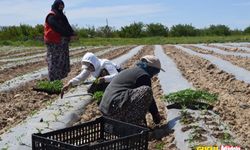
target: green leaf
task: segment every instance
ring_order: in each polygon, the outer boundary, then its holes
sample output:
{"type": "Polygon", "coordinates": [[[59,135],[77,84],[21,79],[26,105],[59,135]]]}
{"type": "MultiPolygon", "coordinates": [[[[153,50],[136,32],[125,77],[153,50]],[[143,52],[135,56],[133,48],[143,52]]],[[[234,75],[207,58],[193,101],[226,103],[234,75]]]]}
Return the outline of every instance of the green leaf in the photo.
{"type": "Polygon", "coordinates": [[[216,101],[217,101],[218,97],[216,94],[211,94],[205,91],[199,90],[187,89],[172,93],[163,96],[163,100],[169,103],[180,103],[180,104],[185,106],[186,105],[195,102],[200,102],[212,104],[213,103],[216,101]]]}
{"type": "Polygon", "coordinates": [[[97,101],[97,103],[100,103],[104,93],[103,91],[96,91],[93,95],[93,99],[97,101]]]}
{"type": "Polygon", "coordinates": [[[49,81],[38,81],[36,85],[36,87],[37,89],[51,93],[60,93],[63,86],[63,84],[61,80],[56,80],[51,82],[49,81]]]}

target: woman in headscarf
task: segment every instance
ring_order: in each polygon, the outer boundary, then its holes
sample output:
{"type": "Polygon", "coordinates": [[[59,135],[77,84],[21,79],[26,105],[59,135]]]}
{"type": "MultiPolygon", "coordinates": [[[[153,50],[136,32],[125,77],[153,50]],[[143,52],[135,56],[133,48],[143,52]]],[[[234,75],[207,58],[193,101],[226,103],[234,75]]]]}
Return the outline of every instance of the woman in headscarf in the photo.
{"type": "Polygon", "coordinates": [[[66,17],[63,12],[64,6],[64,2],[61,0],[55,0],[52,6],[51,11],[47,16],[45,20],[44,33],[44,41],[47,47],[47,54],[48,72],[49,80],[51,81],[55,80],[59,80],[67,76],[70,71],[69,49],[69,43],[70,39],[74,39],[75,38],[75,34],[66,17]]]}
{"type": "Polygon", "coordinates": [[[87,52],[83,57],[81,61],[82,65],[82,69],[81,73],[69,81],[63,88],[61,94],[61,98],[63,95],[64,91],[68,89],[69,87],[77,85],[83,82],[87,79],[89,75],[91,75],[96,78],[96,80],[97,82],[92,84],[92,86],[88,89],[88,93],[92,93],[92,94],[97,91],[104,91],[113,78],[117,75],[120,70],[120,66],[117,65],[109,60],[105,59],[100,59],[96,57],[93,53],[87,52]]]}
{"type": "Polygon", "coordinates": [[[124,70],[115,77],[108,86],[105,91],[99,107],[103,115],[110,117],[114,119],[134,124],[143,126],[147,126],[145,117],[147,112],[149,111],[153,118],[154,123],[159,124],[163,118],[159,113],[156,103],[153,97],[151,86],[151,78],[159,73],[161,69],[161,65],[159,59],[152,55],[146,55],[137,63],[135,67],[128,69],[124,70]]]}

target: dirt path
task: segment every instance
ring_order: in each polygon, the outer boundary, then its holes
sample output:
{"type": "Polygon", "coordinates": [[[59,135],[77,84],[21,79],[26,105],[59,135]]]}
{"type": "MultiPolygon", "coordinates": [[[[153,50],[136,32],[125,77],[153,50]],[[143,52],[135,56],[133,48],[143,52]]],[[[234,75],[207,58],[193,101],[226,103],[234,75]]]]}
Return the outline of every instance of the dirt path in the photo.
{"type": "Polygon", "coordinates": [[[200,53],[207,54],[212,54],[212,55],[220,58],[230,62],[233,64],[243,68],[249,71],[250,71],[250,58],[244,57],[234,56],[228,55],[224,55],[216,53],[215,52],[203,49],[192,46],[183,46],[185,47],[193,50],[200,53]]]}
{"type": "MultiPolygon", "coordinates": [[[[27,83],[23,86],[8,92],[0,92],[0,134],[4,133],[9,128],[14,126],[25,119],[28,115],[31,115],[50,104],[57,98],[58,98],[58,95],[48,95],[47,93],[39,92],[34,91],[33,88],[37,81],[32,81],[27,83]]],[[[72,65],[72,70],[69,74],[67,78],[63,79],[64,84],[79,73],[81,67],[81,63],[74,63],[76,64],[72,65]]],[[[104,54],[99,57],[105,57],[110,56],[110,58],[118,57],[119,56],[127,52],[129,49],[123,48],[125,49],[121,49],[113,51],[112,56],[112,57],[108,54],[104,54]]]]}
{"type": "Polygon", "coordinates": [[[192,56],[182,51],[177,49],[173,46],[169,46],[165,45],[164,48],[166,53],[174,60],[178,67],[182,72],[185,77],[188,81],[192,83],[195,88],[204,90],[208,91],[212,93],[216,93],[219,95],[219,99],[218,103],[214,105],[214,111],[219,114],[223,121],[227,123],[241,141],[240,142],[241,145],[250,146],[250,103],[249,99],[250,95],[250,85],[245,83],[241,81],[235,80],[234,76],[227,73],[219,69],[208,61],[201,58],[197,56],[192,56]]]}

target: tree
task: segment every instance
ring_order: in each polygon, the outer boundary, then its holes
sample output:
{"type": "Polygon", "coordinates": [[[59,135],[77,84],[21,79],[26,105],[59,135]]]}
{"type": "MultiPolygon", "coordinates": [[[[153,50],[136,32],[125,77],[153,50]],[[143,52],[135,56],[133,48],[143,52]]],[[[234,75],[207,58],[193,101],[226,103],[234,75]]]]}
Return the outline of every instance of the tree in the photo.
{"type": "Polygon", "coordinates": [[[87,32],[87,36],[91,38],[95,37],[96,35],[96,30],[94,26],[90,27],[89,26],[86,30],[87,32]]]}
{"type": "Polygon", "coordinates": [[[115,29],[116,28],[109,27],[111,26],[105,25],[107,26],[100,27],[98,28],[96,32],[97,32],[97,36],[102,37],[104,37],[108,38],[112,37],[112,34],[115,29]]]}
{"type": "Polygon", "coordinates": [[[244,32],[238,29],[235,29],[230,31],[230,35],[242,35],[243,33],[244,32]]]}
{"type": "Polygon", "coordinates": [[[246,28],[245,27],[244,33],[246,34],[250,34],[250,26],[246,28]]]}
{"type": "Polygon", "coordinates": [[[135,38],[142,37],[142,35],[144,24],[141,22],[137,22],[139,23],[134,23],[129,25],[129,26],[122,27],[120,33],[120,37],[135,38]]]}
{"type": "Polygon", "coordinates": [[[207,34],[210,35],[225,36],[231,35],[230,28],[228,26],[224,25],[210,25],[210,26],[207,30],[207,34]]]}
{"type": "Polygon", "coordinates": [[[186,24],[182,25],[183,24],[177,24],[179,25],[172,26],[170,31],[170,35],[173,36],[179,37],[182,36],[196,36],[197,34],[197,30],[191,25],[186,24]]]}
{"type": "Polygon", "coordinates": [[[155,23],[152,23],[145,26],[147,27],[146,30],[146,34],[149,36],[168,36],[168,28],[163,25],[159,23],[153,24],[155,23]]]}

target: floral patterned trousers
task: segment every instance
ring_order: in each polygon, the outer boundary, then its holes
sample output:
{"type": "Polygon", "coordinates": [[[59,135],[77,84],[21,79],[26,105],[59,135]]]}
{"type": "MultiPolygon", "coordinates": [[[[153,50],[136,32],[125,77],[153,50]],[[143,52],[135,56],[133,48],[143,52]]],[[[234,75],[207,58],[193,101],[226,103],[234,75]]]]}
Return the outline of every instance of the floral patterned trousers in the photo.
{"type": "Polygon", "coordinates": [[[68,43],[70,42],[66,39],[62,39],[62,41],[60,44],[46,43],[47,49],[47,60],[46,58],[48,65],[48,72],[49,80],[52,81],[56,80],[60,80],[63,78],[67,77],[67,76],[70,71],[70,67],[69,52],[69,48],[68,43]]]}
{"type": "Polygon", "coordinates": [[[118,120],[134,124],[142,126],[147,126],[145,117],[153,100],[153,95],[151,87],[147,86],[142,86],[132,90],[129,97],[131,98],[125,102],[120,109],[119,104],[114,103],[112,104],[111,102],[110,110],[110,114],[108,117],[118,120]]]}

